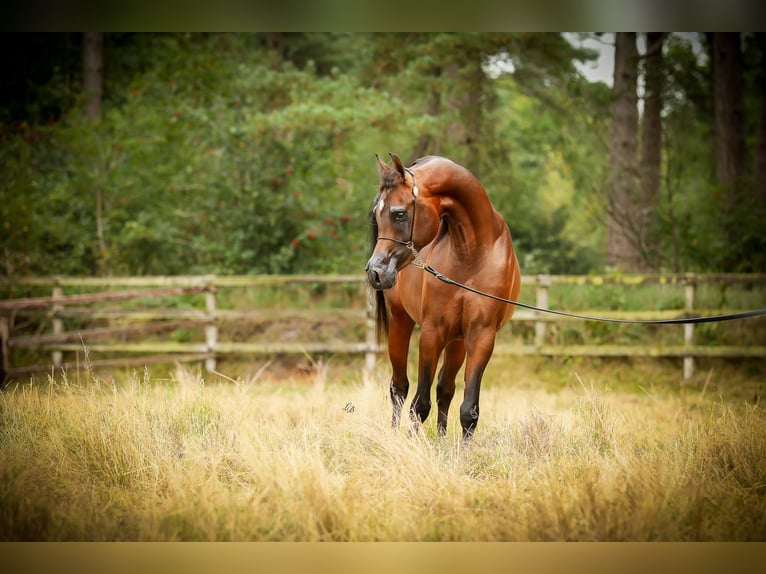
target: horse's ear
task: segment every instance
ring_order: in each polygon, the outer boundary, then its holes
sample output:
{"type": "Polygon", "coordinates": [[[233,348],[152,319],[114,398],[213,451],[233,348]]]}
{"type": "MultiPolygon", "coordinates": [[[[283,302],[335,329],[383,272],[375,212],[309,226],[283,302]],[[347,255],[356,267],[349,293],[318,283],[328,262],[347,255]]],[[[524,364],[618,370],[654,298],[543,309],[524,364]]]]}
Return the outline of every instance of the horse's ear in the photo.
{"type": "Polygon", "coordinates": [[[383,162],[378,154],[375,154],[376,159],[379,173],[382,176],[385,172],[390,171],[391,168],[384,162],[383,162]]]}
{"type": "Polygon", "coordinates": [[[389,153],[390,156],[393,161],[395,169],[400,175],[403,181],[407,180],[406,179],[405,174],[405,169],[399,157],[395,154],[389,153]]]}

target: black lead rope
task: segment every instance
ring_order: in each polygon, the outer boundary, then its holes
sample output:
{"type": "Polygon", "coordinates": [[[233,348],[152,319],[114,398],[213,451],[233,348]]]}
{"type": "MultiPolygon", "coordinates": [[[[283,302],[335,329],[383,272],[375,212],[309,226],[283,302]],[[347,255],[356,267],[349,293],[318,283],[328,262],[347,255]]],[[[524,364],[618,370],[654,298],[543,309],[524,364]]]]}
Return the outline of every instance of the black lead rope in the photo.
{"type": "Polygon", "coordinates": [[[485,297],[509,304],[540,312],[559,315],[589,321],[607,322],[629,324],[692,324],[729,321],[766,315],[766,309],[761,309],[736,313],[703,317],[693,317],[681,319],[655,320],[638,320],[618,319],[589,316],[543,308],[496,296],[463,284],[447,277],[423,261],[413,243],[414,228],[417,205],[418,190],[414,174],[409,168],[405,168],[412,178],[413,182],[413,215],[410,228],[410,236],[409,241],[404,241],[394,238],[379,236],[377,240],[388,240],[406,246],[412,253],[414,258],[413,265],[423,269],[441,281],[485,297]]]}
{"type": "Polygon", "coordinates": [[[571,313],[543,308],[507,299],[484,292],[451,279],[442,274],[429,265],[424,264],[422,268],[444,283],[450,284],[482,296],[496,300],[501,302],[518,306],[531,310],[575,318],[590,321],[635,324],[691,324],[728,321],[766,315],[766,309],[761,309],[737,313],[703,317],[695,317],[680,319],[656,320],[633,320],[596,317],[571,313]]]}

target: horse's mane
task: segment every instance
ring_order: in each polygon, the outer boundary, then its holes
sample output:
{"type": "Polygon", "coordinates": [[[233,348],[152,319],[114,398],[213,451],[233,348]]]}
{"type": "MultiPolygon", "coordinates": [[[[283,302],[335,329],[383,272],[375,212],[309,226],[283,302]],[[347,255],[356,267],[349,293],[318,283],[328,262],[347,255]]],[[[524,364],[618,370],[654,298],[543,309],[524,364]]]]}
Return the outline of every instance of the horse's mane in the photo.
{"type": "Polygon", "coordinates": [[[426,156],[424,156],[417,159],[412,163],[412,166],[418,165],[426,162],[433,159],[447,159],[440,156],[430,155],[426,156]]]}
{"type": "MultiPolygon", "coordinates": [[[[382,291],[374,291],[374,308],[376,339],[379,343],[388,333],[389,329],[389,324],[384,295],[382,291]]],[[[378,231],[378,225],[373,213],[374,207],[380,199],[380,191],[374,198],[368,213],[368,219],[370,223],[370,250],[369,254],[371,255],[377,241],[378,231]]],[[[385,172],[382,176],[381,191],[386,184],[391,188],[394,186],[392,176],[389,172],[385,172]]],[[[395,170],[391,170],[394,176],[399,176],[395,170]]]]}
{"type": "MultiPolygon", "coordinates": [[[[403,182],[401,174],[395,169],[389,167],[381,172],[381,180],[380,191],[392,189],[403,182]]],[[[440,156],[430,155],[421,157],[412,162],[411,167],[419,166],[431,160],[438,159],[447,159],[440,156]]]]}

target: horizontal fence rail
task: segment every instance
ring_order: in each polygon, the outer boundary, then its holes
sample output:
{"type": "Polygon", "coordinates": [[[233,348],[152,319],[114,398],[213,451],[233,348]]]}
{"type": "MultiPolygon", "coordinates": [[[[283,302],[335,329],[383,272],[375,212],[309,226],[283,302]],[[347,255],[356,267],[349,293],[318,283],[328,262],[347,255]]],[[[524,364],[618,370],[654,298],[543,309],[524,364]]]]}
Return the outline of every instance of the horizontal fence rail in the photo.
{"type": "MultiPolygon", "coordinates": [[[[215,371],[217,358],[228,355],[316,354],[364,354],[366,367],[371,370],[383,348],[376,340],[371,299],[368,295],[366,309],[321,309],[308,307],[285,309],[218,309],[217,290],[225,288],[245,288],[330,285],[356,286],[360,293],[366,293],[366,280],[362,275],[209,276],[98,277],[45,277],[0,279],[7,293],[14,288],[50,288],[51,296],[0,299],[0,337],[2,341],[3,373],[12,376],[58,368],[74,368],[116,365],[135,365],[173,361],[204,361],[207,370],[215,371]],[[221,324],[232,321],[246,321],[251,324],[268,323],[282,320],[321,321],[338,319],[364,326],[364,339],[351,341],[321,340],[256,342],[219,340],[221,324]],[[164,339],[141,342],[114,342],[114,337],[154,335],[190,327],[204,328],[204,342],[178,342],[164,339]],[[11,365],[10,355],[14,350],[23,348],[50,352],[51,361],[43,364],[11,365]],[[50,332],[30,334],[16,333],[18,317],[36,314],[50,321],[50,332]],[[157,300],[191,294],[204,295],[204,305],[197,309],[177,309],[157,304],[157,300]],[[155,303],[152,309],[103,309],[93,305],[151,299],[155,303]],[[108,327],[91,327],[64,332],[64,319],[108,321],[108,327]],[[65,295],[64,288],[99,288],[101,292],[65,295]],[[128,356],[90,361],[91,357],[102,353],[128,356]],[[64,362],[64,353],[77,355],[77,361],[64,362]],[[131,321],[128,325],[112,326],[113,321],[131,321]]],[[[567,356],[636,357],[677,357],[683,359],[684,379],[692,378],[695,357],[766,358],[766,346],[711,346],[695,344],[694,325],[683,325],[683,345],[636,344],[632,345],[552,345],[547,340],[549,324],[573,322],[579,319],[518,308],[511,323],[528,322],[534,323],[534,344],[510,344],[498,341],[495,354],[567,356]]],[[[708,284],[765,286],[766,274],[678,274],[674,275],[523,276],[522,285],[535,290],[535,306],[549,308],[549,291],[552,286],[665,285],[683,287],[684,309],[642,311],[584,310],[579,313],[608,318],[652,320],[714,315],[741,311],[729,309],[696,309],[696,285],[708,284]]]]}

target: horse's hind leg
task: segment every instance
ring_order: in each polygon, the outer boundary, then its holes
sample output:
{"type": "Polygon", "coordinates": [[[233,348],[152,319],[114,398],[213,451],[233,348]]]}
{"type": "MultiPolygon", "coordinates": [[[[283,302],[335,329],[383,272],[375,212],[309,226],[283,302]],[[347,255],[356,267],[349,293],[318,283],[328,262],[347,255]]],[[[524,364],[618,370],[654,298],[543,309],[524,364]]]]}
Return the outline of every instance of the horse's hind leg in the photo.
{"type": "Polygon", "coordinates": [[[460,419],[463,432],[463,440],[465,444],[469,443],[477,426],[479,417],[479,399],[481,382],[484,372],[494,350],[495,336],[494,330],[486,329],[477,336],[466,340],[467,358],[465,377],[465,385],[464,398],[460,408],[460,419]]]}
{"type": "Polygon", "coordinates": [[[409,386],[409,381],[407,375],[407,362],[410,339],[415,324],[403,309],[389,306],[390,312],[390,322],[388,338],[388,350],[389,358],[392,368],[392,376],[390,384],[390,394],[392,402],[392,425],[395,429],[399,426],[403,405],[407,397],[409,386]]]}
{"type": "Polygon", "coordinates": [[[464,345],[462,340],[457,340],[448,344],[445,349],[444,356],[444,361],[438,376],[436,391],[437,404],[438,410],[437,429],[439,434],[443,436],[446,432],[448,415],[449,408],[455,392],[455,379],[457,374],[465,359],[466,354],[464,345]]]}

